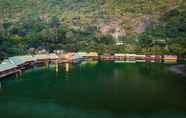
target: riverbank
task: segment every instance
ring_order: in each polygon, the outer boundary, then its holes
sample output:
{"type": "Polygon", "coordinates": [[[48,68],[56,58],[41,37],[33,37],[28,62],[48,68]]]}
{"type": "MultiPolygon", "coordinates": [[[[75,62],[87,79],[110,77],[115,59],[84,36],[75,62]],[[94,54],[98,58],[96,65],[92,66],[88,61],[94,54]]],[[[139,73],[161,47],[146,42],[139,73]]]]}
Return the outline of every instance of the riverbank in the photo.
{"type": "Polygon", "coordinates": [[[170,67],[170,69],[171,71],[177,73],[175,74],[179,74],[185,76],[186,76],[186,65],[182,64],[178,65],[174,65],[170,67]]]}

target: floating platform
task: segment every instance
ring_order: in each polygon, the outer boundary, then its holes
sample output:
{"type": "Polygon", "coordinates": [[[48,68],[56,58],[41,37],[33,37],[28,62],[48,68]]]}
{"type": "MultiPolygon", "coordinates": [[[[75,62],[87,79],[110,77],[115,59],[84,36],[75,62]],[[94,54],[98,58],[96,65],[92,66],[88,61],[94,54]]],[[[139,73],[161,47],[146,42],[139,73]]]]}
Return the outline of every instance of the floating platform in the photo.
{"type": "Polygon", "coordinates": [[[126,54],[118,53],[113,55],[109,54],[99,55],[95,52],[86,53],[80,52],[82,53],[76,53],[70,52],[72,53],[54,54],[56,53],[46,54],[29,55],[21,56],[17,56],[11,57],[3,61],[0,65],[0,78],[2,78],[13,74],[20,73],[22,69],[23,70],[27,69],[28,67],[40,64],[41,64],[47,65],[51,63],[54,64],[76,63],[87,60],[93,60],[98,61],[96,60],[111,61],[115,61],[115,63],[127,63],[146,62],[159,62],[163,61],[165,63],[175,63],[179,60],[181,60],[186,61],[186,56],[183,56],[179,57],[175,55],[144,55],[130,54],[126,54]]]}
{"type": "Polygon", "coordinates": [[[19,73],[19,75],[22,71],[18,69],[14,70],[12,70],[6,71],[2,73],[0,73],[0,79],[8,76],[13,75],[17,73],[19,73]]]}

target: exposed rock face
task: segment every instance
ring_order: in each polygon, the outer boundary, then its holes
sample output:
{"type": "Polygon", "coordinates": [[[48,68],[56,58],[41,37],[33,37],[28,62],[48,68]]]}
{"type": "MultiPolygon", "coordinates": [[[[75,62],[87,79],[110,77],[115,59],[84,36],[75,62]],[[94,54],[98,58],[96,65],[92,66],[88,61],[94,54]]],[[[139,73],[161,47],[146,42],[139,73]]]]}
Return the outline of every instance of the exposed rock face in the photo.
{"type": "Polygon", "coordinates": [[[100,25],[100,32],[104,35],[108,35],[109,34],[115,38],[117,39],[117,38],[126,36],[126,32],[121,26],[121,21],[119,19],[115,19],[111,18],[109,19],[104,23],[100,25]]]}
{"type": "Polygon", "coordinates": [[[136,28],[135,27],[134,32],[139,33],[143,33],[147,27],[151,25],[152,24],[152,20],[149,18],[151,17],[145,16],[142,22],[138,22],[136,28]]]}
{"type": "Polygon", "coordinates": [[[148,27],[153,23],[151,22],[155,22],[157,19],[158,18],[153,19],[153,18],[150,17],[152,16],[135,16],[123,15],[125,16],[121,16],[116,18],[110,18],[106,21],[100,25],[100,27],[99,31],[104,35],[108,35],[108,34],[112,36],[117,39],[120,37],[124,37],[128,35],[130,33],[143,33],[147,27],[148,27]]]}
{"type": "Polygon", "coordinates": [[[102,24],[100,28],[100,32],[103,34],[113,33],[114,31],[115,29],[116,31],[116,28],[120,27],[120,22],[116,20],[112,19],[107,20],[104,24],[102,24]]]}
{"type": "Polygon", "coordinates": [[[120,28],[119,26],[118,29],[117,27],[114,33],[112,33],[112,36],[116,39],[118,39],[120,37],[125,37],[127,35],[125,30],[120,28]]]}

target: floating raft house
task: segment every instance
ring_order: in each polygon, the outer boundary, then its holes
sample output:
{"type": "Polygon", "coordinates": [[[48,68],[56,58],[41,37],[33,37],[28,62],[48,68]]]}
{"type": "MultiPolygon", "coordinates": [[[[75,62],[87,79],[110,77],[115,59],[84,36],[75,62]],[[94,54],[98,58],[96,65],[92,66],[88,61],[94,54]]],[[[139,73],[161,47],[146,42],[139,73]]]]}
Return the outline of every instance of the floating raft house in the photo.
{"type": "Polygon", "coordinates": [[[9,60],[7,59],[3,61],[0,65],[0,78],[2,78],[13,74],[21,72],[21,70],[14,64],[9,60]]]}
{"type": "Polygon", "coordinates": [[[125,60],[127,55],[126,54],[118,53],[116,54],[114,54],[116,60],[125,60]]]}
{"type": "Polygon", "coordinates": [[[27,55],[23,56],[18,56],[10,57],[9,59],[11,62],[12,63],[21,68],[24,69],[24,65],[25,66],[32,64],[36,61],[36,58],[31,55],[27,55]]]}
{"type": "Polygon", "coordinates": [[[178,58],[176,55],[164,55],[163,57],[163,61],[166,63],[176,63],[178,58]]]}
{"type": "Polygon", "coordinates": [[[107,54],[103,54],[105,55],[100,55],[99,59],[102,60],[108,61],[112,61],[115,60],[115,56],[113,55],[107,54]]]}
{"type": "Polygon", "coordinates": [[[136,55],[135,58],[137,62],[145,62],[146,60],[145,61],[146,57],[145,55],[136,55]]]}
{"type": "Polygon", "coordinates": [[[99,56],[97,52],[88,52],[90,53],[86,52],[78,52],[78,53],[82,58],[89,59],[94,59],[92,60],[96,59],[94,60],[98,59],[99,56]]]}
{"type": "Polygon", "coordinates": [[[136,54],[126,54],[126,60],[136,61],[136,54]]]}

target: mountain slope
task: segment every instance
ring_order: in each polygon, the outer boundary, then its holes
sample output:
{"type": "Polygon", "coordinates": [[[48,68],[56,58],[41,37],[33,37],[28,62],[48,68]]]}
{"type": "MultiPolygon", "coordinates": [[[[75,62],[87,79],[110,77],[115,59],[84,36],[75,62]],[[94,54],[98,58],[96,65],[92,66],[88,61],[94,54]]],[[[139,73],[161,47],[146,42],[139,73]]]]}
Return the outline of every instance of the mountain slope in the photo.
{"type": "Polygon", "coordinates": [[[185,46],[185,21],[186,17],[185,16],[186,4],[185,0],[0,0],[0,58],[17,54],[28,53],[30,48],[39,49],[46,49],[50,51],[57,49],[63,49],[69,51],[97,51],[101,53],[128,52],[135,53],[177,53],[182,54],[186,53],[185,46]],[[122,45],[114,45],[118,42],[123,42],[122,45]]]}

